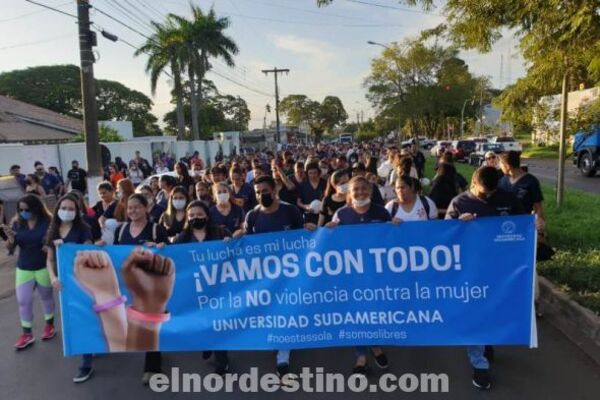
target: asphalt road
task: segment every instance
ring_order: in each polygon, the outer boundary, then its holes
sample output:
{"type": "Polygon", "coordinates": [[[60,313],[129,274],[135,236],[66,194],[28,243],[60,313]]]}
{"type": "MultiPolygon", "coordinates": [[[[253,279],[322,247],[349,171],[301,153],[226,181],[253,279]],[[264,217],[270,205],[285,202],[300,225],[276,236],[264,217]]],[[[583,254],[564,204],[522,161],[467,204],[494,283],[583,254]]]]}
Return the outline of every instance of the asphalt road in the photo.
{"type": "MultiPolygon", "coordinates": [[[[21,352],[14,351],[13,344],[19,333],[16,298],[12,296],[0,301],[0,398],[14,400],[53,399],[102,400],[168,399],[179,398],[229,399],[393,399],[404,398],[427,399],[549,399],[597,399],[600,392],[600,368],[558,331],[542,319],[539,325],[540,348],[532,350],[526,348],[504,347],[496,349],[496,359],[492,365],[493,389],[488,393],[479,392],[471,384],[471,372],[464,349],[458,347],[428,348],[387,348],[391,366],[388,372],[398,375],[406,373],[446,373],[449,377],[449,393],[393,393],[361,394],[355,393],[321,394],[299,392],[290,394],[285,392],[244,394],[239,392],[190,394],[155,393],[140,384],[143,359],[141,354],[102,355],[96,358],[96,373],[90,381],[79,385],[70,382],[80,360],[76,357],[63,359],[60,334],[50,342],[42,342],[38,339],[33,347],[21,352]]],[[[295,351],[292,355],[292,366],[324,367],[325,372],[348,373],[354,361],[353,350],[348,347],[323,350],[295,351]]],[[[235,352],[231,354],[232,372],[248,372],[250,367],[258,366],[262,372],[272,372],[274,368],[274,352],[235,352]]],[[[170,353],[164,355],[163,368],[179,367],[182,372],[208,374],[212,367],[202,360],[199,353],[170,353]]],[[[41,308],[36,300],[36,321],[34,332],[38,337],[41,329],[41,308]]],[[[370,378],[370,384],[375,382],[381,372],[375,371],[370,378]]]]}
{"type": "MultiPolygon", "coordinates": [[[[586,192],[600,194],[600,174],[590,178],[582,176],[579,170],[573,164],[569,158],[565,163],[565,184],[567,188],[577,189],[586,192]]],[[[555,186],[557,181],[558,167],[556,160],[534,159],[524,159],[521,163],[529,165],[529,172],[545,183],[555,186]]]]}

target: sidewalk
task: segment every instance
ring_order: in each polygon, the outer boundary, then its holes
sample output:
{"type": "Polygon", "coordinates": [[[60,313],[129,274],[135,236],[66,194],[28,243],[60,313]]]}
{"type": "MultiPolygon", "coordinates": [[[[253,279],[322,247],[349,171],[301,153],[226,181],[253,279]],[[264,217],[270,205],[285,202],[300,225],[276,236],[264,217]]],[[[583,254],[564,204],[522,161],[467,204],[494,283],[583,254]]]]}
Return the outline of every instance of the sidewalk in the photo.
{"type": "Polygon", "coordinates": [[[0,251],[0,300],[14,295],[15,275],[15,269],[16,257],[7,255],[7,251],[3,247],[0,251]]]}

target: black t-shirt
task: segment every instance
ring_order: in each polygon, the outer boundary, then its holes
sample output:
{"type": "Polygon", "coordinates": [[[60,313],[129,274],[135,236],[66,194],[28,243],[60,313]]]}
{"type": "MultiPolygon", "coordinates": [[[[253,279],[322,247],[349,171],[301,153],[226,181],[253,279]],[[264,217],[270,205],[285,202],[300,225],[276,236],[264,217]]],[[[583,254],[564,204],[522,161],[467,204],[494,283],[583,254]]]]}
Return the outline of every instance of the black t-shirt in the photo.
{"type": "Polygon", "coordinates": [[[325,223],[330,222],[335,212],[346,205],[346,200],[342,200],[341,202],[334,200],[332,196],[329,196],[324,199],[322,208],[321,213],[325,218],[325,223]]]}
{"type": "Polygon", "coordinates": [[[177,179],[177,185],[183,186],[185,189],[189,191],[190,186],[194,186],[195,184],[194,179],[190,176],[185,177],[185,178],[182,176],[178,176],[177,179]]]}
{"type": "Polygon", "coordinates": [[[152,208],[150,210],[148,214],[149,221],[153,223],[158,223],[161,217],[165,210],[166,209],[159,204],[154,204],[152,208]]]}
{"type": "Polygon", "coordinates": [[[147,222],[147,224],[138,236],[132,238],[130,231],[131,223],[125,223],[118,227],[115,233],[115,239],[114,244],[141,245],[147,242],[162,243],[168,243],[168,236],[166,230],[160,225],[147,222]],[[124,229],[124,232],[120,232],[124,229]]]}
{"type": "Polygon", "coordinates": [[[502,177],[499,183],[499,187],[505,191],[514,193],[521,202],[526,212],[530,214],[533,210],[533,204],[543,201],[543,196],[538,178],[528,173],[527,173],[511,184],[509,176],[502,177]]]}
{"type": "Polygon", "coordinates": [[[372,184],[372,189],[371,202],[379,205],[384,206],[384,201],[378,186],[377,184],[372,184]]]}
{"type": "Polygon", "coordinates": [[[303,227],[303,221],[301,213],[296,206],[280,201],[279,207],[275,212],[268,214],[261,211],[259,206],[252,210],[246,215],[245,226],[245,230],[247,234],[272,232],[299,229],[303,227]]]}
{"type": "Polygon", "coordinates": [[[452,199],[458,195],[460,187],[455,177],[436,177],[432,183],[431,190],[429,196],[434,202],[437,208],[443,210],[447,209],[452,199]]]}
{"type": "Polygon", "coordinates": [[[86,180],[87,175],[86,171],[80,168],[73,168],[68,172],[67,176],[71,183],[71,187],[76,190],[80,191],[81,193],[85,193],[87,185],[86,180]]]}
{"type": "Polygon", "coordinates": [[[96,218],[101,218],[99,217],[104,216],[107,218],[111,218],[114,216],[114,212],[116,208],[117,203],[118,202],[114,201],[105,209],[103,207],[102,201],[98,201],[92,208],[96,216],[96,218]],[[110,217],[105,216],[108,214],[110,217]]]}
{"type": "MultiPolygon", "coordinates": [[[[298,185],[297,188],[298,197],[303,204],[309,205],[312,201],[317,200],[322,200],[323,198],[327,183],[324,179],[320,179],[316,188],[312,186],[308,179],[298,185]]],[[[311,213],[306,211],[304,211],[305,222],[310,223],[318,223],[318,214],[311,213]]]]}
{"type": "Polygon", "coordinates": [[[180,221],[175,217],[170,225],[167,224],[167,214],[163,213],[160,219],[159,223],[166,231],[168,237],[172,237],[177,235],[183,230],[185,223],[185,217],[180,221]]]}
{"type": "Polygon", "coordinates": [[[371,203],[369,209],[364,213],[358,213],[352,206],[346,206],[339,209],[334,215],[332,220],[339,223],[341,225],[348,225],[366,223],[376,223],[387,222],[391,220],[390,213],[382,206],[371,203]]]}
{"type": "MultiPolygon", "coordinates": [[[[115,201],[109,205],[104,211],[102,215],[107,219],[111,219],[115,218],[115,213],[118,203],[119,202],[115,201]]],[[[100,207],[101,209],[101,204],[100,207]]]]}
{"type": "Polygon", "coordinates": [[[296,205],[297,199],[297,194],[295,190],[289,190],[283,183],[278,193],[278,196],[281,201],[294,205],[296,205]]]}
{"type": "Polygon", "coordinates": [[[242,208],[236,205],[231,205],[231,210],[226,216],[222,214],[218,209],[216,204],[209,209],[209,216],[210,220],[213,225],[229,231],[234,232],[239,229],[242,225],[244,221],[244,212],[242,208]]]}
{"type": "Polygon", "coordinates": [[[501,216],[524,214],[526,213],[521,203],[513,193],[507,192],[499,188],[488,198],[484,200],[478,198],[470,191],[462,193],[454,198],[448,207],[445,219],[457,219],[461,214],[466,213],[476,214],[478,217],[501,216]]]}

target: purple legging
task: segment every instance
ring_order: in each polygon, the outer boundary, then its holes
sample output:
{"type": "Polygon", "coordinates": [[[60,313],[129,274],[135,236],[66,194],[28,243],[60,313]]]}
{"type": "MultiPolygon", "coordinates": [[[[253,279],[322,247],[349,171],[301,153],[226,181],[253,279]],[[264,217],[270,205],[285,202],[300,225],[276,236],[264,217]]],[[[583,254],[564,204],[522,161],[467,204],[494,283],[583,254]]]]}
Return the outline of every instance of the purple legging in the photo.
{"type": "Polygon", "coordinates": [[[19,312],[22,328],[31,328],[33,319],[33,293],[37,287],[41,298],[44,311],[45,320],[53,319],[54,315],[55,305],[53,295],[53,291],[51,287],[46,269],[34,271],[22,270],[17,267],[16,274],[16,295],[19,307],[19,312]]]}

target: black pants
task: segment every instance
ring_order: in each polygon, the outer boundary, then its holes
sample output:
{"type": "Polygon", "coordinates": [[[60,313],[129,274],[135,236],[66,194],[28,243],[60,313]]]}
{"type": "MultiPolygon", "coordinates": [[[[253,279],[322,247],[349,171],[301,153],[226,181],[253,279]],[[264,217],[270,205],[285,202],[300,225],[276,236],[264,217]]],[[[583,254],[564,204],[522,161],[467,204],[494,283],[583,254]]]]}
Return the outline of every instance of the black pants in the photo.
{"type": "Polygon", "coordinates": [[[162,372],[161,366],[162,362],[161,352],[145,352],[145,361],[144,372],[150,372],[157,373],[162,372]]]}

